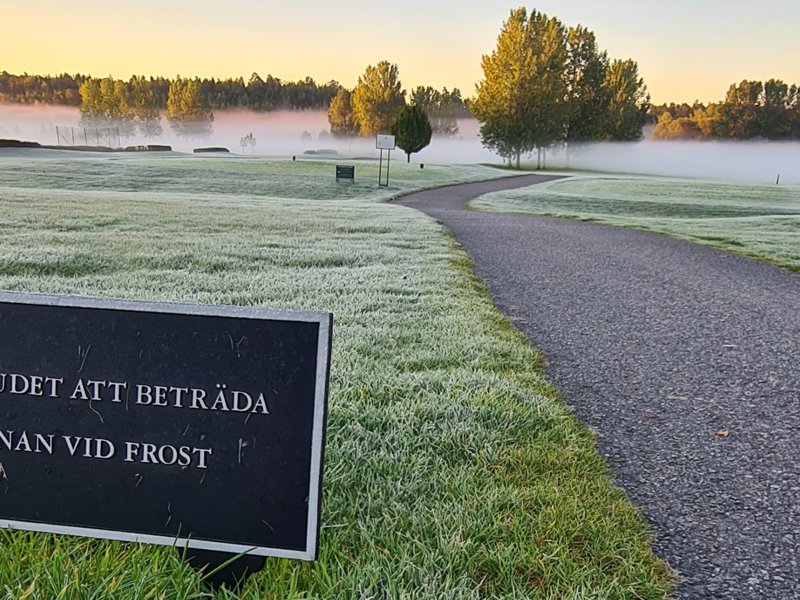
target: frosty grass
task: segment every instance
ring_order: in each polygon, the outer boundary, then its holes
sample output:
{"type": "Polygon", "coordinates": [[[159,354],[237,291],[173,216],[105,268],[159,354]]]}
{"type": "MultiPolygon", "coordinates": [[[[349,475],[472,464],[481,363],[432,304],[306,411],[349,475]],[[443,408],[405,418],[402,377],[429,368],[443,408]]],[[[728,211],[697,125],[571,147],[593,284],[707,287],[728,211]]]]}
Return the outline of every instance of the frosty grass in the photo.
{"type": "Polygon", "coordinates": [[[0,532],[0,592],[4,598],[125,598],[186,599],[190,598],[449,599],[510,598],[589,599],[665,598],[673,580],[665,565],[652,557],[648,533],[636,509],[610,484],[608,471],[587,429],[578,423],[542,376],[543,357],[495,309],[465,254],[438,223],[410,209],[378,202],[410,190],[505,175],[489,167],[393,164],[391,188],[377,187],[377,164],[357,163],[355,184],[333,182],[334,162],[225,158],[35,157],[10,153],[0,156],[0,289],[150,300],[332,310],[335,314],[332,378],[323,499],[320,561],[311,564],[272,559],[237,592],[209,590],[173,549],[22,532],[0,532]]]}

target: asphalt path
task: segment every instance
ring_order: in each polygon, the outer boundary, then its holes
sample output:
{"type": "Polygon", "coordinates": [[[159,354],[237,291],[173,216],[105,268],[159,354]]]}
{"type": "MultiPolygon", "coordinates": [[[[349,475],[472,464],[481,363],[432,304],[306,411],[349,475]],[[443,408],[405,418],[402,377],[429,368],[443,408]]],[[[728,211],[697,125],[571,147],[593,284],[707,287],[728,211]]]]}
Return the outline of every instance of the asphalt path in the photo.
{"type": "Polygon", "coordinates": [[[598,449],[610,459],[616,482],[642,510],[655,532],[654,550],[684,578],[676,592],[677,598],[782,599],[800,598],[800,302],[800,275],[753,260],[654,234],[563,219],[466,211],[464,202],[488,192],[533,185],[553,178],[527,176],[421,192],[397,201],[441,221],[475,260],[477,273],[485,280],[496,304],[548,359],[547,373],[581,420],[598,433],[598,449]]]}

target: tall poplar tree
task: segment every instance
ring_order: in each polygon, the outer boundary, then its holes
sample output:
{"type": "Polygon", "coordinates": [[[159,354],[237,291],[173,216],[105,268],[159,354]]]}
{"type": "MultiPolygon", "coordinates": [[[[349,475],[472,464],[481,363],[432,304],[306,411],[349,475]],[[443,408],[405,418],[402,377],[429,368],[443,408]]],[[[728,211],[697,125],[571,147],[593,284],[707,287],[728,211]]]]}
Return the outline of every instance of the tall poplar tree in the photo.
{"type": "Polygon", "coordinates": [[[167,102],[167,109],[166,118],[172,130],[180,137],[200,140],[212,136],[214,117],[205,98],[200,92],[198,82],[192,79],[184,79],[178,76],[170,85],[167,102]]]}
{"type": "Polygon", "coordinates": [[[113,93],[112,98],[108,101],[109,109],[109,117],[110,123],[118,128],[121,137],[127,138],[133,136],[136,131],[135,113],[132,106],[130,93],[127,82],[120,80],[113,80],[113,93]]]}
{"type": "Polygon", "coordinates": [[[160,113],[156,105],[155,97],[149,84],[143,77],[133,79],[133,109],[135,116],[138,129],[141,135],[149,140],[161,136],[163,129],[160,123],[161,121],[160,113]]]}
{"type": "Polygon", "coordinates": [[[100,91],[102,112],[104,120],[104,126],[109,126],[115,112],[116,102],[115,95],[114,82],[113,78],[109,77],[101,80],[100,83],[100,91]]]}
{"type": "Polygon", "coordinates": [[[135,133],[134,113],[131,104],[131,99],[127,83],[123,81],[109,77],[99,81],[88,79],[83,83],[80,89],[82,101],[80,110],[81,116],[80,123],[82,127],[101,128],[117,128],[121,137],[129,137],[135,133]]]}
{"type": "Polygon", "coordinates": [[[400,112],[405,107],[405,92],[399,79],[399,70],[396,64],[392,64],[387,61],[381,61],[375,66],[368,66],[363,75],[359,77],[357,85],[352,94],[352,105],[355,121],[358,127],[360,134],[366,136],[381,133],[388,133],[400,112]]]}
{"type": "Polygon", "coordinates": [[[566,143],[595,141],[603,138],[605,131],[605,114],[607,110],[608,97],[603,86],[609,65],[607,53],[598,49],[594,33],[579,25],[568,30],[567,39],[566,81],[568,92],[568,119],[565,139],[566,143]]]}
{"type": "Polygon", "coordinates": [[[800,88],[796,85],[792,85],[789,90],[787,102],[788,110],[789,127],[791,132],[791,137],[795,139],[800,139],[800,88]]]}
{"type": "Polygon", "coordinates": [[[750,139],[758,133],[758,123],[757,106],[763,87],[762,82],[744,80],[738,85],[731,85],[724,101],[719,107],[718,118],[712,133],[715,137],[741,139],[750,139]]]}
{"type": "Polygon", "coordinates": [[[650,104],[643,79],[639,76],[638,65],[634,60],[615,60],[608,69],[603,87],[605,92],[608,96],[608,107],[606,112],[605,139],[611,141],[637,141],[641,139],[644,126],[646,122],[650,104]]]}
{"type": "Polygon", "coordinates": [[[531,142],[534,148],[543,150],[563,140],[566,132],[569,118],[569,105],[567,101],[567,86],[565,76],[567,65],[566,31],[562,23],[556,18],[549,18],[544,14],[533,10],[529,17],[528,35],[534,58],[535,72],[531,82],[529,110],[533,113],[531,123],[531,142]]]}
{"type": "Polygon", "coordinates": [[[470,105],[473,115],[480,121],[483,143],[519,167],[521,155],[539,149],[540,163],[544,150],[553,145],[581,141],[608,140],[640,140],[649,108],[649,99],[636,63],[631,60],[609,62],[607,54],[598,48],[594,34],[582,26],[566,29],[561,22],[535,10],[529,13],[522,7],[513,11],[503,26],[493,53],[482,58],[484,79],[478,84],[476,98],[470,105]]]}
{"type": "Polygon", "coordinates": [[[80,114],[80,125],[83,127],[97,127],[105,124],[104,111],[99,81],[92,79],[88,79],[79,87],[79,92],[81,97],[80,114]]]}
{"type": "Polygon", "coordinates": [[[526,50],[526,40],[527,12],[523,7],[511,12],[508,20],[504,23],[497,42],[497,47],[493,54],[482,56],[482,67],[485,77],[477,86],[477,95],[471,106],[473,114],[481,123],[480,133],[484,145],[511,161],[516,156],[518,167],[520,154],[531,149],[525,131],[529,117],[525,113],[525,77],[532,69],[531,58],[526,50]]]}
{"type": "Polygon", "coordinates": [[[789,85],[780,80],[771,79],[765,83],[759,113],[759,123],[760,135],[769,140],[777,140],[789,138],[792,134],[791,101],[789,85]]]}
{"type": "Polygon", "coordinates": [[[474,116],[482,123],[481,134],[484,145],[519,165],[521,154],[547,147],[564,138],[568,117],[567,90],[564,75],[567,57],[564,27],[559,21],[535,10],[528,14],[524,7],[511,12],[510,17],[503,25],[495,51],[481,60],[485,78],[478,84],[476,98],[471,106],[474,116]]]}
{"type": "Polygon", "coordinates": [[[343,138],[352,137],[357,135],[358,131],[351,102],[352,96],[351,92],[344,88],[340,88],[336,96],[332,99],[327,114],[331,133],[334,137],[343,138]]]}

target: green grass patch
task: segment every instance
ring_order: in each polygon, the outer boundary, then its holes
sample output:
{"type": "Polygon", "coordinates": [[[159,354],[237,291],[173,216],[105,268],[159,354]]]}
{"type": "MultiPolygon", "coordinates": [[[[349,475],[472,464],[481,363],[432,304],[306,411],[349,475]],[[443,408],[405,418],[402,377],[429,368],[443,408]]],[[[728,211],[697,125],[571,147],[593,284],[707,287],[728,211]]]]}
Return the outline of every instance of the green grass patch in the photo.
{"type": "Polygon", "coordinates": [[[800,187],[753,185],[639,177],[600,177],[588,176],[562,180],[539,186],[490,194],[472,201],[471,208],[484,211],[530,213],[573,218],[657,232],[693,242],[720,248],[800,271],[800,187]]]}
{"type": "MultiPolygon", "coordinates": [[[[410,209],[378,203],[388,193],[374,185],[350,199],[320,180],[318,190],[309,183],[303,199],[277,197],[296,180],[290,172],[278,186],[253,193],[258,163],[279,171],[295,165],[227,159],[155,161],[135,160],[112,162],[125,188],[150,169],[159,174],[158,189],[120,190],[113,176],[101,187],[83,161],[55,161],[19,175],[16,187],[0,187],[0,289],[152,300],[333,310],[335,317],[329,425],[324,480],[320,561],[310,564],[273,559],[235,595],[222,590],[214,598],[283,599],[595,599],[665,598],[672,582],[668,568],[651,554],[648,532],[638,512],[610,482],[607,463],[596,453],[592,437],[559,399],[542,374],[543,358],[495,308],[468,258],[439,224],[410,209]],[[69,185],[37,185],[39,177],[52,178],[51,169],[74,174],[69,185]],[[232,172],[225,193],[216,193],[216,177],[232,172]]],[[[4,532],[0,538],[0,589],[6,598],[138,598],[169,599],[213,597],[173,549],[19,532],[4,532]]],[[[425,180],[408,171],[407,189],[486,175],[480,167],[425,168],[425,180]]]]}

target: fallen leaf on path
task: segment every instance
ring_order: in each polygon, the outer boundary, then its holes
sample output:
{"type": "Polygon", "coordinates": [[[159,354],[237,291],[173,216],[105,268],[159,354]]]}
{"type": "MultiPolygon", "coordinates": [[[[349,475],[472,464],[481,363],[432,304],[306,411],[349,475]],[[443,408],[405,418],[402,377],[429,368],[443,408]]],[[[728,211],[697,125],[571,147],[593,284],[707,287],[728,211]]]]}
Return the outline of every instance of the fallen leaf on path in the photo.
{"type": "Polygon", "coordinates": [[[728,430],[719,430],[714,433],[715,436],[726,438],[730,435],[728,430]]]}

